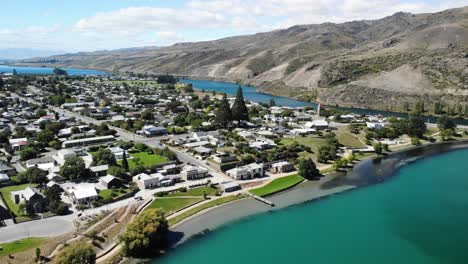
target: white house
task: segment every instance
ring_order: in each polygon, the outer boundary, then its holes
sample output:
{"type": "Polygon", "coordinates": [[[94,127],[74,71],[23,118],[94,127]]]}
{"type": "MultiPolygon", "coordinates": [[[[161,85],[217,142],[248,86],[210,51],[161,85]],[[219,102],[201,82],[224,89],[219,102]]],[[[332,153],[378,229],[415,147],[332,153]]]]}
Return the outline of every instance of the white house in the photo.
{"type": "Polygon", "coordinates": [[[249,146],[258,150],[262,150],[272,148],[276,146],[276,144],[273,140],[266,138],[257,138],[256,140],[249,143],[249,146]]]}
{"type": "MultiPolygon", "coordinates": [[[[122,148],[118,147],[112,147],[108,149],[114,154],[115,158],[115,159],[119,160],[123,159],[124,155],[124,150],[122,148]]],[[[129,158],[129,154],[126,152],[125,151],[125,155],[128,159],[129,158]]]]}
{"type": "Polygon", "coordinates": [[[290,163],[286,161],[282,161],[280,162],[279,162],[272,164],[271,172],[274,173],[283,173],[290,172],[295,170],[294,164],[290,163]]]}
{"type": "Polygon", "coordinates": [[[85,204],[91,201],[98,200],[99,197],[97,192],[94,186],[86,185],[87,186],[78,185],[78,186],[70,188],[68,191],[74,203],[81,204],[85,204]]]}
{"type": "Polygon", "coordinates": [[[189,180],[195,180],[207,177],[208,171],[207,169],[201,167],[195,166],[186,166],[182,169],[181,174],[181,175],[184,179],[189,180]]]}
{"type": "Polygon", "coordinates": [[[366,122],[366,125],[368,128],[381,129],[385,126],[385,124],[381,122],[366,122]]]}
{"type": "Polygon", "coordinates": [[[232,170],[225,171],[228,176],[237,180],[245,180],[263,176],[264,172],[263,169],[263,164],[260,164],[252,163],[247,165],[231,169],[232,170]]]}
{"type": "Polygon", "coordinates": [[[304,126],[307,128],[314,128],[318,130],[323,130],[328,128],[329,126],[328,122],[326,120],[322,119],[317,119],[319,120],[310,121],[312,122],[307,122],[304,126]]]}
{"type": "Polygon", "coordinates": [[[28,144],[28,139],[26,138],[14,138],[9,140],[9,143],[12,148],[12,149],[17,150],[17,151],[22,149],[22,148],[28,144]]]}
{"type": "Polygon", "coordinates": [[[62,149],[57,152],[57,162],[62,165],[64,164],[66,160],[76,157],[76,153],[71,149],[62,149]]]}
{"type": "Polygon", "coordinates": [[[132,179],[137,185],[141,190],[155,188],[159,186],[159,179],[151,176],[145,173],[141,173],[133,177],[132,179]]]}

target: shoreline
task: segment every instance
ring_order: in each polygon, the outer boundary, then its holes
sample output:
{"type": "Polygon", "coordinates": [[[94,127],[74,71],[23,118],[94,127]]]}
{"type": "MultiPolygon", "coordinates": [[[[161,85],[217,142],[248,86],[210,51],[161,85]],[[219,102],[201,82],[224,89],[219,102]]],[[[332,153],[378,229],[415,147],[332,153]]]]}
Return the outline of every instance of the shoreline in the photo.
{"type": "MultiPolygon", "coordinates": [[[[242,221],[249,221],[250,218],[260,214],[269,213],[302,205],[306,203],[317,202],[323,199],[327,199],[336,195],[374,185],[378,183],[382,183],[391,178],[397,173],[399,169],[418,160],[440,154],[461,149],[468,148],[468,141],[444,142],[414,147],[414,146],[395,151],[386,156],[374,156],[368,157],[356,163],[354,167],[343,176],[328,174],[323,177],[318,181],[305,181],[291,188],[268,197],[278,206],[271,207],[257,201],[252,198],[246,198],[233,201],[201,211],[181,221],[170,228],[170,236],[169,241],[171,245],[162,257],[167,254],[171,254],[174,250],[193,239],[198,239],[212,232],[236,223],[242,221]],[[369,164],[374,164],[373,160],[385,167],[392,165],[391,171],[386,171],[384,180],[381,179],[382,175],[376,175],[380,179],[359,179],[363,181],[355,181],[354,177],[355,171],[363,170],[366,171],[369,164]],[[385,164],[386,160],[390,164],[385,164]]],[[[125,263],[130,264],[140,263],[149,259],[128,259],[125,263]]]]}

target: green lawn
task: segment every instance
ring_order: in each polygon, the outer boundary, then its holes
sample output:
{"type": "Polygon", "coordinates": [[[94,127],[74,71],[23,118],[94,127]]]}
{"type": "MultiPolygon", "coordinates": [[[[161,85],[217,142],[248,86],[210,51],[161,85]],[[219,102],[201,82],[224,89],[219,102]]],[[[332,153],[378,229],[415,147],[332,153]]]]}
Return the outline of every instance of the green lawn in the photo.
{"type": "Polygon", "coordinates": [[[296,142],[300,144],[311,148],[312,153],[306,152],[300,152],[299,155],[302,158],[310,158],[315,162],[317,162],[317,158],[318,148],[321,146],[326,144],[326,142],[325,138],[314,135],[310,136],[304,136],[306,137],[299,136],[292,138],[283,138],[280,142],[280,144],[288,146],[294,142],[296,142]]]}
{"type": "Polygon", "coordinates": [[[23,185],[18,185],[5,187],[1,188],[0,191],[4,197],[5,201],[10,209],[16,216],[20,216],[24,214],[24,212],[21,212],[18,205],[14,203],[12,199],[11,198],[11,192],[16,191],[22,190],[28,187],[33,187],[38,186],[35,184],[21,184],[23,185]]]}
{"type": "Polygon", "coordinates": [[[349,132],[347,127],[339,127],[337,130],[333,131],[336,135],[337,138],[340,143],[347,147],[364,147],[364,144],[358,139],[358,135],[352,134],[354,133],[349,132]]]}
{"type": "Polygon", "coordinates": [[[158,208],[163,210],[166,214],[167,215],[172,213],[183,208],[184,208],[201,201],[205,199],[201,197],[199,198],[184,198],[174,197],[172,198],[157,198],[146,208],[158,208]]]}
{"type": "Polygon", "coordinates": [[[262,197],[270,195],[287,189],[303,181],[304,179],[300,176],[296,174],[294,175],[287,176],[280,178],[276,179],[264,186],[259,188],[250,190],[251,193],[258,196],[262,197]]]}
{"type": "Polygon", "coordinates": [[[182,192],[178,191],[167,195],[166,197],[171,197],[190,196],[198,196],[203,197],[204,192],[207,196],[212,196],[216,195],[217,191],[217,189],[209,186],[203,186],[205,187],[200,187],[188,190],[186,192],[182,192]]]}
{"type": "Polygon", "coordinates": [[[171,218],[168,220],[169,226],[171,226],[183,220],[184,219],[196,214],[197,213],[206,209],[226,203],[243,198],[243,196],[231,195],[232,196],[228,196],[221,198],[217,199],[193,208],[188,210],[183,213],[180,214],[175,217],[171,218]]]}
{"type": "MultiPolygon", "coordinates": [[[[129,168],[133,169],[139,165],[148,166],[146,167],[151,166],[167,162],[169,161],[167,158],[156,154],[150,154],[146,152],[137,152],[133,153],[129,153],[132,158],[126,159],[128,160],[129,168]]],[[[122,162],[120,159],[118,162],[119,166],[120,164],[121,166],[122,162]]]]}
{"type": "Polygon", "coordinates": [[[40,247],[40,246],[45,240],[45,238],[39,238],[34,237],[30,238],[27,238],[12,242],[0,244],[0,258],[6,256],[10,254],[14,254],[20,252],[33,248],[35,248],[40,247]]]}
{"type": "Polygon", "coordinates": [[[130,189],[125,189],[125,188],[123,189],[109,189],[103,190],[99,192],[99,196],[104,200],[114,199],[126,194],[130,192],[130,189]]]}

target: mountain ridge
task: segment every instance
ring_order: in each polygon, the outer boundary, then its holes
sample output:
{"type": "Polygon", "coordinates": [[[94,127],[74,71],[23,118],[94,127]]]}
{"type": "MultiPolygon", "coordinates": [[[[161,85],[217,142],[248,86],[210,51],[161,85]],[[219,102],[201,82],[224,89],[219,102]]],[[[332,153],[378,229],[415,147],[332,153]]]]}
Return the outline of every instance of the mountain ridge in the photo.
{"type": "Polygon", "coordinates": [[[133,48],[115,51],[69,54],[18,61],[18,65],[35,65],[89,68],[111,71],[115,70],[147,73],[171,73],[201,79],[208,79],[235,82],[257,86],[261,91],[278,95],[299,98],[311,97],[328,104],[347,106],[399,110],[392,107],[401,107],[404,102],[414,103],[422,98],[431,102],[442,100],[456,104],[468,104],[468,6],[435,13],[415,14],[399,12],[381,19],[353,21],[338,24],[330,23],[299,25],[273,31],[200,42],[179,43],[166,47],[133,48]]]}

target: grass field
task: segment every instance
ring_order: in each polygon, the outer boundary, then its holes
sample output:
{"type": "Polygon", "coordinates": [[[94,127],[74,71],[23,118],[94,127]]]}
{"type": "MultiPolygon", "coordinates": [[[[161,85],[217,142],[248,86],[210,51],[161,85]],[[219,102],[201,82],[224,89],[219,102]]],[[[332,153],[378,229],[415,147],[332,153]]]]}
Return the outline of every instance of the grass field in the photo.
{"type": "Polygon", "coordinates": [[[205,187],[200,187],[188,190],[186,192],[182,192],[178,191],[167,195],[166,197],[171,197],[190,196],[198,196],[203,197],[204,192],[207,196],[212,196],[216,195],[217,191],[217,189],[209,186],[203,186],[205,187]]]}
{"type": "Polygon", "coordinates": [[[336,135],[337,138],[340,143],[347,147],[364,147],[364,144],[358,139],[358,135],[352,134],[354,133],[349,132],[347,127],[339,127],[337,130],[333,131],[336,135]]]}
{"type": "Polygon", "coordinates": [[[294,175],[287,176],[280,178],[276,179],[264,186],[259,188],[250,190],[251,193],[258,196],[262,197],[270,195],[287,189],[303,181],[304,179],[300,176],[296,174],[294,175]]]}
{"type": "Polygon", "coordinates": [[[2,194],[4,198],[7,205],[10,209],[16,216],[20,216],[24,214],[24,212],[20,212],[19,206],[12,201],[11,196],[11,192],[16,191],[22,190],[28,187],[34,187],[37,185],[35,184],[22,184],[24,185],[19,185],[4,187],[0,189],[0,191],[2,194]]]}
{"type": "Polygon", "coordinates": [[[110,199],[114,199],[118,197],[126,194],[130,192],[130,189],[105,189],[107,190],[102,190],[99,192],[99,196],[103,199],[105,200],[110,199]]]}
{"type": "Polygon", "coordinates": [[[150,204],[147,208],[158,208],[163,210],[166,214],[170,214],[176,211],[196,203],[201,201],[205,199],[203,197],[197,198],[184,198],[174,197],[172,198],[158,198],[150,204]]]}
{"type": "Polygon", "coordinates": [[[37,238],[33,237],[31,238],[27,238],[12,242],[0,244],[0,258],[6,256],[27,250],[32,248],[36,248],[40,246],[45,240],[44,238],[37,238]]]}
{"type": "Polygon", "coordinates": [[[296,142],[307,147],[311,148],[312,153],[306,152],[304,151],[299,153],[300,158],[310,158],[315,162],[317,162],[317,158],[318,148],[323,145],[326,144],[326,140],[322,137],[314,136],[305,136],[307,137],[297,136],[299,137],[291,138],[285,138],[280,141],[280,144],[285,145],[289,145],[293,143],[294,142],[296,142]]]}
{"type": "Polygon", "coordinates": [[[189,217],[198,213],[199,212],[215,206],[216,206],[233,201],[243,198],[243,196],[239,196],[233,195],[232,196],[228,196],[214,200],[204,204],[195,207],[168,220],[169,226],[171,226],[189,217]]]}
{"type": "MultiPolygon", "coordinates": [[[[146,152],[137,152],[133,153],[129,153],[132,158],[126,159],[128,160],[129,168],[133,169],[139,165],[148,166],[146,167],[151,166],[167,162],[169,161],[167,158],[156,154],[150,154],[146,152]]],[[[120,164],[121,166],[122,162],[120,159],[118,162],[119,166],[120,164]]]]}

